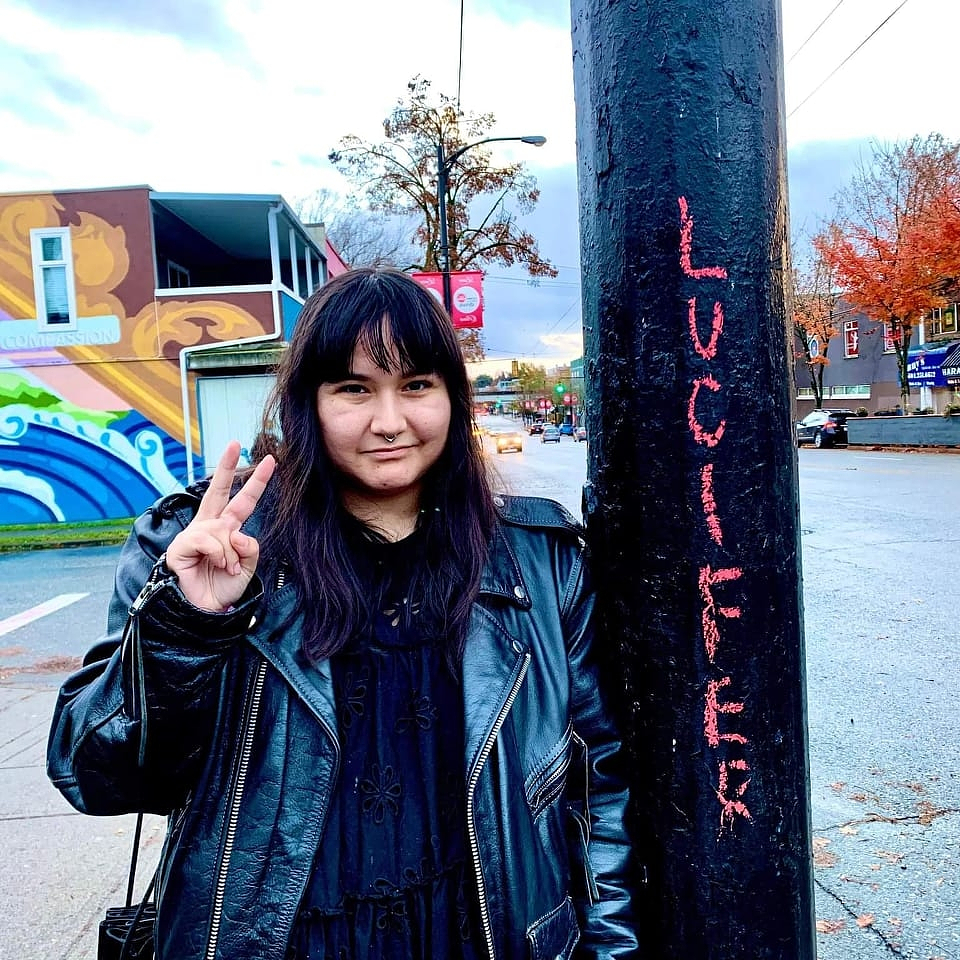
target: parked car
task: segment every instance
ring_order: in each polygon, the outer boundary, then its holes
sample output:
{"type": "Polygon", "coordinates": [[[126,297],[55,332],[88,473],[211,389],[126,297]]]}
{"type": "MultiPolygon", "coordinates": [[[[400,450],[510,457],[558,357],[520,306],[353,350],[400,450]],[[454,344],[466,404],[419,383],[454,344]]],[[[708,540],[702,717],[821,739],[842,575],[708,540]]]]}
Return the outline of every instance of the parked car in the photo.
{"type": "Polygon", "coordinates": [[[528,431],[530,435],[542,434],[544,429],[545,425],[543,421],[535,421],[529,426],[528,431]]]}
{"type": "Polygon", "coordinates": [[[496,434],[494,438],[496,452],[500,454],[510,450],[522,452],[523,448],[523,435],[518,431],[509,431],[496,434]]]}
{"type": "Polygon", "coordinates": [[[574,437],[575,441],[579,442],[583,442],[587,441],[587,432],[585,426],[577,426],[574,430],[574,437]]]}
{"type": "Polygon", "coordinates": [[[541,443],[554,442],[560,443],[561,435],[558,427],[550,425],[551,426],[545,426],[541,435],[541,443]]]}
{"type": "Polygon", "coordinates": [[[559,426],[559,429],[561,436],[574,436],[574,428],[572,423],[564,423],[559,426]]]}
{"type": "Polygon", "coordinates": [[[795,425],[796,443],[798,447],[805,443],[811,443],[818,448],[848,443],[846,420],[855,414],[847,409],[819,409],[811,412],[795,425]]]}

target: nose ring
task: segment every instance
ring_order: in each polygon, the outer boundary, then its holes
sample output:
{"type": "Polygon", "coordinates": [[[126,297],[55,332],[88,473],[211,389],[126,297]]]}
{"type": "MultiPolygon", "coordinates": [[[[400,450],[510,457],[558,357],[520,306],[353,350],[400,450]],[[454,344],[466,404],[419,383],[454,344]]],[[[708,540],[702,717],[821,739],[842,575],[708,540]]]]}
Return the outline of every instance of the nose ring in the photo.
{"type": "Polygon", "coordinates": [[[382,436],[386,443],[390,444],[394,443],[397,438],[397,434],[391,435],[383,434],[382,436]]]}

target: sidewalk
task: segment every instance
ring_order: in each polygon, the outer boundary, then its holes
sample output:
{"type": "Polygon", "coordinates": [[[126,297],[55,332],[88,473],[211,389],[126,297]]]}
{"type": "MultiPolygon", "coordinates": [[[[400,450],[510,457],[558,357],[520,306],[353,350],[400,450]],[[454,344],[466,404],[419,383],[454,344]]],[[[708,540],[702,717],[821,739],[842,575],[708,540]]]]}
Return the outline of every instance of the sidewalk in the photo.
{"type": "MultiPolygon", "coordinates": [[[[136,816],[98,818],[83,816],[72,809],[49,782],[45,774],[45,749],[50,720],[62,675],[0,684],[0,724],[4,733],[0,745],[0,847],[5,851],[0,876],[0,900],[5,907],[0,944],[0,960],[87,960],[95,954],[98,923],[107,906],[121,905],[124,901],[136,816]]],[[[157,817],[145,818],[138,888],[141,892],[155,866],[164,834],[164,819],[157,817]]]]}

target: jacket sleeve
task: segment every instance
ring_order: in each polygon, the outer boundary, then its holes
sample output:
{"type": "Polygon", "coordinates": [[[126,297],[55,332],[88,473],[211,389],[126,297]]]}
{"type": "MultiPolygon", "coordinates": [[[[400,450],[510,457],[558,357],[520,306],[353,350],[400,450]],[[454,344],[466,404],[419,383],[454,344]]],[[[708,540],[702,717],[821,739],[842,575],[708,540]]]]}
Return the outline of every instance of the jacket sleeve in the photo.
{"type": "Polygon", "coordinates": [[[82,668],[66,680],[59,693],[48,740],[47,771],[52,782],[77,810],[98,816],[138,811],[166,814],[183,802],[198,774],[212,732],[227,655],[247,627],[260,596],[257,577],[240,605],[226,615],[198,610],[187,601],[161,561],[164,548],[189,521],[194,504],[187,493],[163,500],[138,518],[121,554],[108,614],[107,632],[86,656],[82,668]]]}
{"type": "Polygon", "coordinates": [[[585,873],[585,889],[576,904],[582,928],[576,958],[622,958],[639,956],[634,907],[631,847],[626,828],[628,790],[622,764],[621,744],[604,694],[594,648],[594,600],[585,553],[582,549],[563,602],[564,621],[571,681],[572,719],[575,741],[583,756],[581,769],[585,782],[572,784],[574,794],[580,793],[580,803],[574,803],[572,813],[577,823],[571,856],[574,871],[581,863],[585,873]]]}

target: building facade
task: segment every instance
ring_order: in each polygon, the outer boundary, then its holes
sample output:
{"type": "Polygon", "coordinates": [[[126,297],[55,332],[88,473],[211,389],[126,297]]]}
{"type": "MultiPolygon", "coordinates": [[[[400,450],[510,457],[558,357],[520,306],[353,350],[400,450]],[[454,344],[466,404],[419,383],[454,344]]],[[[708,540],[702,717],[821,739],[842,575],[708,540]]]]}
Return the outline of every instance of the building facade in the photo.
{"type": "Polygon", "coordinates": [[[324,243],[301,223],[282,198],[274,195],[214,195],[161,193],[139,186],[96,190],[0,195],[0,524],[76,521],[130,516],[211,469],[227,440],[237,437],[246,448],[252,443],[262,404],[272,382],[272,370],[306,299],[330,275],[324,243]]]}
{"type": "MultiPolygon", "coordinates": [[[[838,310],[837,335],[831,338],[823,371],[823,407],[856,409],[863,407],[871,414],[897,411],[901,403],[900,381],[896,354],[889,326],[840,304],[838,310]]],[[[913,330],[913,341],[908,350],[908,380],[911,396],[910,409],[941,413],[949,403],[956,402],[960,385],[960,341],[957,329],[957,305],[948,309],[931,311],[913,330]]],[[[795,371],[798,417],[803,417],[815,407],[814,392],[810,383],[810,373],[800,349],[796,349],[797,360],[795,371]]],[[[818,356],[823,346],[811,341],[811,353],[818,356]]]]}

